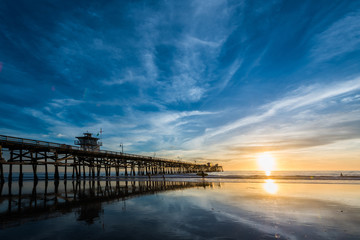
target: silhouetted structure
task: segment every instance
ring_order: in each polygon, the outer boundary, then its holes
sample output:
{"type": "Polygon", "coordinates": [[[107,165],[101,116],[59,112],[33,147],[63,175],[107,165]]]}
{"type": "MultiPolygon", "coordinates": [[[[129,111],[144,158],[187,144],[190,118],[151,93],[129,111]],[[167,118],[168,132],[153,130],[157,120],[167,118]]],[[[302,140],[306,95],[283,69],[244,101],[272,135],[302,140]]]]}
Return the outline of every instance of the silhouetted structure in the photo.
{"type": "Polygon", "coordinates": [[[38,166],[45,166],[45,179],[49,179],[49,172],[54,172],[54,179],[60,179],[59,167],[63,168],[64,179],[68,178],[69,170],[72,178],[77,178],[86,177],[93,178],[101,176],[101,172],[103,169],[106,177],[110,176],[112,170],[115,170],[116,176],[120,176],[120,170],[123,170],[125,176],[164,174],[173,174],[218,171],[222,171],[222,167],[218,165],[204,164],[197,164],[169,159],[130,154],[119,152],[99,150],[102,143],[98,142],[98,138],[92,137],[90,133],[85,133],[84,136],[78,138],[76,142],[80,147],[70,145],[27,139],[0,135],[0,182],[5,180],[3,165],[8,165],[8,180],[12,181],[13,166],[19,166],[19,180],[23,181],[23,166],[28,165],[32,167],[34,179],[38,180],[37,171],[38,166]],[[3,154],[4,148],[7,154],[3,154]],[[52,167],[49,170],[48,166],[52,167]]]}
{"type": "Polygon", "coordinates": [[[91,133],[84,133],[83,136],[75,137],[79,140],[75,140],[75,145],[80,145],[81,149],[86,151],[90,150],[91,151],[96,151],[100,150],[100,146],[102,146],[102,143],[98,141],[99,139],[100,138],[93,137],[91,133]]]}

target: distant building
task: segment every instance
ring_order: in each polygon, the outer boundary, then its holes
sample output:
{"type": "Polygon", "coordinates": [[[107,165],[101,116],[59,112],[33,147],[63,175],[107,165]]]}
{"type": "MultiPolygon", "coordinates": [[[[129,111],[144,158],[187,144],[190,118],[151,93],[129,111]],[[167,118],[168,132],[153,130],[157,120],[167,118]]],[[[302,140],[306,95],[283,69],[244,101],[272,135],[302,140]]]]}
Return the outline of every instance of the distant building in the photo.
{"type": "Polygon", "coordinates": [[[100,150],[100,146],[102,146],[102,142],[98,141],[99,139],[100,138],[93,137],[91,133],[84,133],[84,135],[83,136],[75,137],[79,140],[75,140],[75,145],[80,145],[80,146],[83,150],[90,151],[96,151],[100,150]]]}

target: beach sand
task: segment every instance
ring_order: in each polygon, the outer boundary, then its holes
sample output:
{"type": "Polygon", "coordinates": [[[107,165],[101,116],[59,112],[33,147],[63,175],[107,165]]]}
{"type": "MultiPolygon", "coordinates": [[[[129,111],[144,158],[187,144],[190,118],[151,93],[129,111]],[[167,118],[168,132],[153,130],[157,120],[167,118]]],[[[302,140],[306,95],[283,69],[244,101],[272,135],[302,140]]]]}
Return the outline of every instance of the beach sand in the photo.
{"type": "Polygon", "coordinates": [[[327,182],[322,181],[302,182],[291,181],[261,180],[254,182],[212,182],[206,179],[192,182],[162,180],[154,181],[93,181],[67,182],[66,187],[62,181],[57,185],[53,182],[47,182],[47,196],[44,202],[45,182],[41,181],[37,184],[34,193],[33,182],[25,182],[21,190],[21,205],[19,209],[19,186],[15,181],[11,188],[11,200],[9,201],[9,189],[7,184],[3,185],[0,206],[0,239],[177,239],[360,239],[360,184],[356,181],[349,182],[345,181],[327,182]],[[11,206],[9,213],[9,202],[11,206]]]}

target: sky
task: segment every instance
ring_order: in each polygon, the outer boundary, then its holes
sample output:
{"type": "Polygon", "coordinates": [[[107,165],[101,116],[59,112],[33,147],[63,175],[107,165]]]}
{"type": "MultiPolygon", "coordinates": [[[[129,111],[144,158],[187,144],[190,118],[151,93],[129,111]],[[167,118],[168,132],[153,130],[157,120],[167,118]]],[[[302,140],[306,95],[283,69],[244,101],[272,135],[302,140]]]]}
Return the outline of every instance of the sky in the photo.
{"type": "Polygon", "coordinates": [[[171,158],[200,163],[206,162],[219,163],[227,170],[258,170],[256,159],[265,152],[276,160],[276,170],[360,170],[360,1],[335,0],[263,1],[190,0],[176,1],[81,1],[47,0],[24,1],[2,0],[0,7],[0,134],[69,144],[73,144],[74,138],[87,131],[97,134],[102,129],[102,149],[121,151],[120,144],[124,144],[124,152],[171,158]]]}

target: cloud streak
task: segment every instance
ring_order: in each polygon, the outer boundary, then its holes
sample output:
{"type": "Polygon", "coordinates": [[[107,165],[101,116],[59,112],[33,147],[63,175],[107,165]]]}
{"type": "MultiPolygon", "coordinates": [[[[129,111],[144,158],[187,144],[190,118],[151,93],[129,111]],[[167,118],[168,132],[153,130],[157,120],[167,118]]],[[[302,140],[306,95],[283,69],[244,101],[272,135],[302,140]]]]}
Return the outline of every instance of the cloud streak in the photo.
{"type": "Polygon", "coordinates": [[[209,129],[206,134],[204,138],[209,138],[213,137],[217,135],[223,134],[232,130],[252,124],[255,124],[264,121],[269,118],[284,111],[290,112],[299,108],[306,107],[311,106],[309,105],[317,104],[328,99],[337,97],[360,89],[360,78],[349,81],[331,85],[326,87],[320,86],[315,86],[307,88],[301,88],[299,89],[289,96],[266,105],[261,108],[261,114],[244,117],[224,126],[219,127],[215,129],[209,129]]]}
{"type": "Polygon", "coordinates": [[[316,44],[312,51],[312,56],[319,61],[325,61],[335,57],[340,56],[344,54],[352,52],[360,47],[360,28],[359,24],[357,24],[360,20],[360,13],[358,10],[357,12],[353,12],[347,15],[343,18],[337,21],[333,24],[327,29],[323,32],[318,35],[316,39],[316,44]]]}

